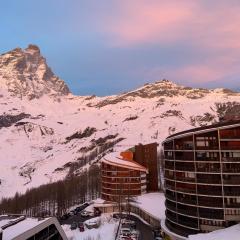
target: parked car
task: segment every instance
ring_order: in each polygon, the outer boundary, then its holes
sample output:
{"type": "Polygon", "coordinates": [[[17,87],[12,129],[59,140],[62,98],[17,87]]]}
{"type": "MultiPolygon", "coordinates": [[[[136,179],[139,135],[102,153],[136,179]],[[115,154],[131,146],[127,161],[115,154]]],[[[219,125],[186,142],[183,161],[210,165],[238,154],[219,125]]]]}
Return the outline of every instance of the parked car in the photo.
{"type": "Polygon", "coordinates": [[[80,232],[84,232],[85,228],[84,230],[84,223],[83,222],[79,222],[78,227],[80,232]]]}
{"type": "Polygon", "coordinates": [[[100,216],[101,216],[101,212],[102,213],[100,209],[96,207],[94,207],[94,216],[97,216],[95,217],[100,216]]]}
{"type": "Polygon", "coordinates": [[[130,236],[131,234],[131,229],[129,228],[121,228],[120,231],[120,235],[123,236],[130,236]]]}
{"type": "Polygon", "coordinates": [[[89,211],[85,211],[85,210],[81,212],[81,216],[83,217],[87,217],[94,216],[94,213],[89,211]]]}
{"type": "Polygon", "coordinates": [[[73,222],[70,227],[71,230],[73,230],[77,229],[78,226],[76,222],[73,222]]]}

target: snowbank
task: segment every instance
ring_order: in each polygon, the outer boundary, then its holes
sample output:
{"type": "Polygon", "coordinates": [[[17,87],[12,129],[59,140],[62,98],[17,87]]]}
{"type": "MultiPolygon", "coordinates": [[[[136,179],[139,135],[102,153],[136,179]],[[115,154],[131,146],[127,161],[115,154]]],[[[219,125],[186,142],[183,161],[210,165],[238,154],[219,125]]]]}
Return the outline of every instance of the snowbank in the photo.
{"type": "Polygon", "coordinates": [[[228,228],[223,229],[214,231],[209,233],[192,235],[188,236],[189,240],[226,240],[239,240],[240,238],[240,224],[238,224],[233,226],[232,226],[228,228]]]}
{"type": "Polygon", "coordinates": [[[131,205],[134,205],[149,213],[156,218],[160,220],[163,219],[165,219],[165,198],[163,193],[157,192],[155,193],[150,193],[144,194],[135,198],[134,197],[135,202],[131,202],[131,205]]]}

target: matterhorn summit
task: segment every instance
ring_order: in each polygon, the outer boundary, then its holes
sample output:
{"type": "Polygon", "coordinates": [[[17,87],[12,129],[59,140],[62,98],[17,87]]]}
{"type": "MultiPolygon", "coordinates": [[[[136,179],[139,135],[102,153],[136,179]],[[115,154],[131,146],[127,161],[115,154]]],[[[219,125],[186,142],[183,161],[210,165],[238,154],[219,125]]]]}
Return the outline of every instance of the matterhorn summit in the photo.
{"type": "Polygon", "coordinates": [[[51,95],[66,95],[70,93],[69,89],[63,80],[54,75],[52,71],[48,66],[44,57],[41,55],[39,47],[35,45],[30,45],[25,49],[17,48],[4,54],[0,55],[0,88],[5,89],[13,96],[21,98],[27,97],[30,100],[35,98],[39,98],[46,94],[51,95]]]}

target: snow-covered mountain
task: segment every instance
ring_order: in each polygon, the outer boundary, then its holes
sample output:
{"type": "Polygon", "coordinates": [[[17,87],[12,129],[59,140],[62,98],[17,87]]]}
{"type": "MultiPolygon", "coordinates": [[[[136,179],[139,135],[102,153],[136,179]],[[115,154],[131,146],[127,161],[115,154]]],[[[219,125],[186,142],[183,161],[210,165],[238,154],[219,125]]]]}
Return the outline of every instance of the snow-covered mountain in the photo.
{"type": "Polygon", "coordinates": [[[181,86],[166,80],[156,82],[127,93],[107,97],[85,96],[73,96],[64,82],[54,75],[41,55],[38,47],[30,45],[26,50],[16,49],[0,56],[0,174],[0,197],[14,195],[16,191],[24,192],[28,188],[34,187],[49,182],[64,178],[71,171],[77,173],[83,168],[88,166],[88,159],[94,159],[97,152],[100,156],[113,147],[116,152],[139,143],[162,142],[169,134],[197,126],[210,124],[225,116],[231,117],[240,110],[240,94],[226,89],[197,89],[181,86]]]}

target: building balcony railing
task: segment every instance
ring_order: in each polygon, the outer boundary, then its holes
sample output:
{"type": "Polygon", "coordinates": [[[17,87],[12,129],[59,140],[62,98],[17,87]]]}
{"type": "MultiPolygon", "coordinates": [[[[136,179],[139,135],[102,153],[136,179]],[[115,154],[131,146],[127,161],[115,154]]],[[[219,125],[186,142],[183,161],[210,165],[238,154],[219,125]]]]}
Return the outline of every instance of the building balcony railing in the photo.
{"type": "Polygon", "coordinates": [[[215,173],[220,173],[221,169],[220,171],[220,166],[218,167],[197,167],[196,170],[198,172],[207,172],[212,173],[210,172],[215,173]]]}
{"type": "Polygon", "coordinates": [[[176,176],[176,181],[188,182],[192,182],[190,183],[195,182],[195,179],[194,178],[190,178],[184,177],[176,176]]]}
{"type": "Polygon", "coordinates": [[[240,157],[222,157],[222,161],[225,162],[240,162],[240,157]]]}
{"type": "Polygon", "coordinates": [[[240,189],[229,189],[226,187],[224,187],[224,195],[227,196],[240,196],[240,189]]]}
{"type": "Polygon", "coordinates": [[[223,167],[223,173],[240,173],[240,167],[236,168],[229,168],[223,167]]]}
{"type": "Polygon", "coordinates": [[[166,219],[165,223],[168,229],[173,232],[181,236],[183,236],[188,237],[186,236],[194,234],[198,233],[198,231],[186,228],[183,227],[176,224],[174,224],[171,222],[167,220],[166,219]]]}
{"type": "Polygon", "coordinates": [[[219,148],[219,146],[218,145],[215,145],[211,146],[196,146],[196,150],[210,150],[208,151],[214,150],[218,150],[219,148]]]}
{"type": "Polygon", "coordinates": [[[193,199],[185,197],[186,198],[181,197],[177,197],[177,201],[184,204],[184,203],[187,204],[193,205],[197,205],[197,203],[196,199],[193,199]]]}
{"type": "Polygon", "coordinates": [[[208,186],[209,187],[204,186],[204,188],[198,188],[198,194],[214,196],[222,196],[222,190],[220,186],[219,189],[215,189],[211,188],[208,186]]]}
{"type": "Polygon", "coordinates": [[[167,209],[169,209],[175,212],[176,212],[176,204],[168,200],[166,200],[165,204],[167,209]]]}
{"type": "Polygon", "coordinates": [[[201,157],[196,157],[196,161],[200,161],[209,162],[213,161],[214,162],[218,162],[221,160],[217,157],[215,158],[201,157]]]}
{"type": "Polygon", "coordinates": [[[196,189],[194,188],[190,188],[176,187],[176,191],[187,193],[194,193],[195,194],[196,193],[196,189]]]}
{"type": "Polygon", "coordinates": [[[234,175],[234,177],[230,175],[230,178],[228,179],[223,178],[223,184],[225,185],[229,184],[230,185],[240,185],[240,175],[235,177],[234,175]]]}
{"type": "Polygon", "coordinates": [[[198,220],[193,218],[190,219],[189,217],[189,220],[185,219],[180,215],[178,215],[178,223],[185,226],[192,228],[194,228],[198,229],[198,220]]]}
{"type": "Polygon", "coordinates": [[[166,192],[165,194],[167,199],[169,199],[175,201],[176,201],[176,200],[175,196],[166,192]]]}
{"type": "Polygon", "coordinates": [[[179,208],[178,206],[177,211],[179,213],[181,213],[185,215],[192,216],[198,216],[198,214],[197,209],[191,209],[188,207],[187,209],[179,208]]]}
{"type": "Polygon", "coordinates": [[[220,175],[213,174],[215,175],[212,175],[204,177],[197,177],[197,183],[201,183],[216,184],[221,184],[221,179],[220,175]]]}
{"type": "Polygon", "coordinates": [[[107,177],[102,175],[102,181],[108,183],[120,184],[129,183],[139,183],[140,181],[140,179],[139,178],[135,179],[137,178],[123,178],[111,177],[107,177]]]}
{"type": "Polygon", "coordinates": [[[231,144],[227,145],[225,144],[228,142],[221,142],[221,150],[239,150],[240,148],[240,144],[234,145],[229,145],[231,144]]]}
{"type": "Polygon", "coordinates": [[[176,164],[175,169],[181,171],[193,171],[194,173],[195,169],[195,168],[193,164],[190,165],[186,164],[185,165],[183,164],[179,165],[181,164],[176,164]]]}
{"type": "Polygon", "coordinates": [[[202,197],[198,197],[198,204],[199,206],[210,207],[214,207],[218,208],[216,207],[222,208],[223,206],[223,199],[221,198],[212,198],[210,197],[206,198],[202,197]]]}
{"type": "Polygon", "coordinates": [[[224,211],[222,210],[217,210],[209,209],[211,210],[205,209],[201,209],[200,207],[199,212],[199,216],[202,218],[213,219],[217,219],[221,220],[219,219],[223,220],[224,218],[224,211]]]}

